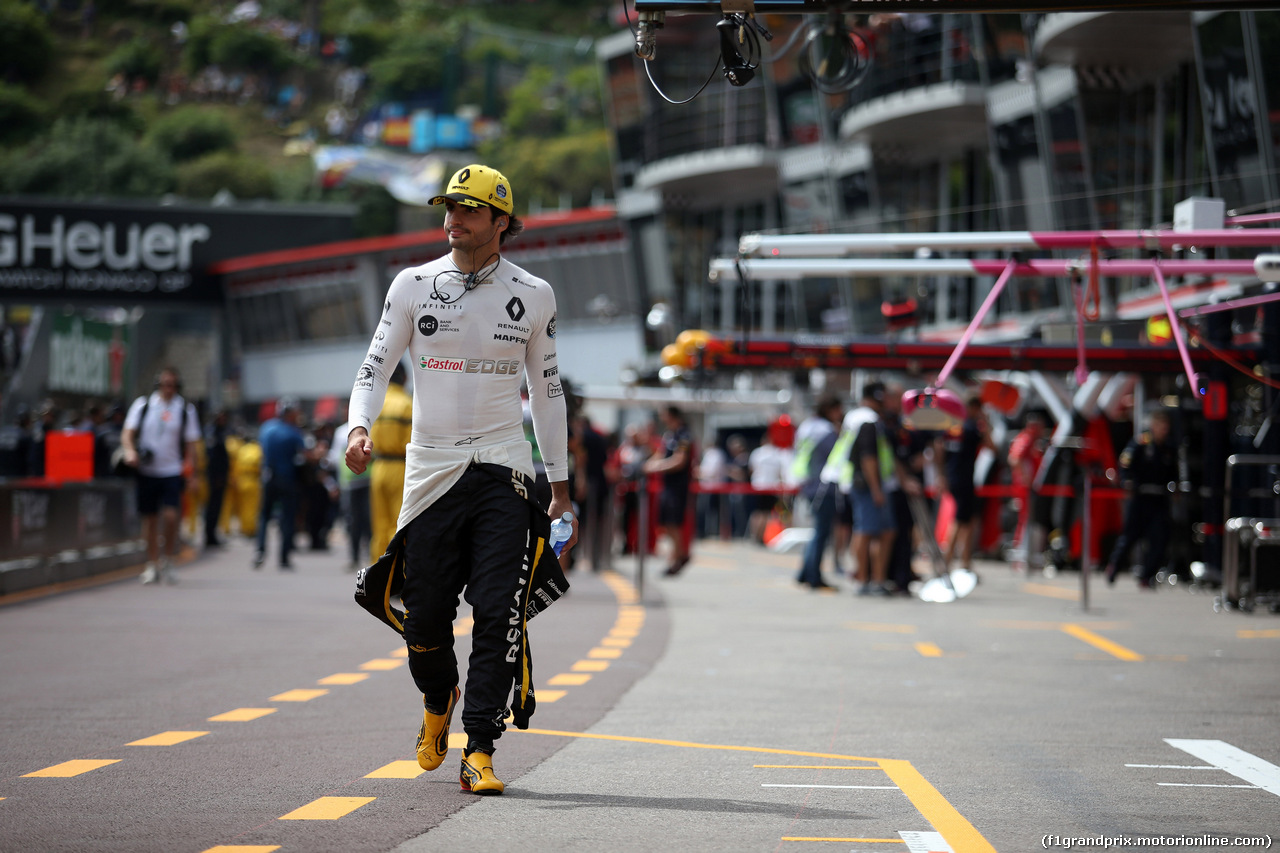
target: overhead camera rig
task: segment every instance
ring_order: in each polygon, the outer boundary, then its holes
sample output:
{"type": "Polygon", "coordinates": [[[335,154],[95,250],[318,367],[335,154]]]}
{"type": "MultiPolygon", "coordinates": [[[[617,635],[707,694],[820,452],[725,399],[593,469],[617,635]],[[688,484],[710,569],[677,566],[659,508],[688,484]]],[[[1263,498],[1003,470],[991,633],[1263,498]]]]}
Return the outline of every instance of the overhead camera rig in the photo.
{"type": "Polygon", "coordinates": [[[647,64],[657,56],[657,31],[664,27],[667,13],[719,15],[720,56],[717,65],[732,86],[743,86],[750,82],[763,57],[759,38],[772,41],[772,34],[754,17],[758,13],[826,15],[826,22],[799,31],[779,50],[775,60],[790,49],[804,32],[800,65],[819,90],[829,94],[855,87],[869,71],[871,51],[856,31],[849,28],[844,19],[845,14],[900,13],[985,13],[1131,11],[1243,11],[1275,8],[1277,0],[634,0],[638,21],[635,32],[635,54],[647,64]]]}

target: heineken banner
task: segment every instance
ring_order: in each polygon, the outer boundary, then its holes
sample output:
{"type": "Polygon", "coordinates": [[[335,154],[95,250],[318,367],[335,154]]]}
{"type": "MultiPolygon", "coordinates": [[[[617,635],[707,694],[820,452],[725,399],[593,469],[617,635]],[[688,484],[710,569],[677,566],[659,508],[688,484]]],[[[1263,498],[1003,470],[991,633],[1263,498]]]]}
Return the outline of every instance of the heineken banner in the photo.
{"type": "Polygon", "coordinates": [[[126,326],[93,321],[73,315],[58,314],[54,318],[50,337],[49,390],[97,396],[119,396],[124,392],[130,350],[129,331],[126,326]]]}

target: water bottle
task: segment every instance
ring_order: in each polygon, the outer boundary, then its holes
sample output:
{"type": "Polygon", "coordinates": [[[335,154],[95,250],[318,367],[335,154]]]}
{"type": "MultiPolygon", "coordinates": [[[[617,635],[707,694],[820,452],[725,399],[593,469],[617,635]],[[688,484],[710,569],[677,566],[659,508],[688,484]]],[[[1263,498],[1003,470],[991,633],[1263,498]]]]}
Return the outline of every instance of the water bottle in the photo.
{"type": "Polygon", "coordinates": [[[552,522],[550,532],[550,542],[556,557],[560,555],[565,545],[573,535],[573,513],[565,512],[561,518],[552,522]]]}

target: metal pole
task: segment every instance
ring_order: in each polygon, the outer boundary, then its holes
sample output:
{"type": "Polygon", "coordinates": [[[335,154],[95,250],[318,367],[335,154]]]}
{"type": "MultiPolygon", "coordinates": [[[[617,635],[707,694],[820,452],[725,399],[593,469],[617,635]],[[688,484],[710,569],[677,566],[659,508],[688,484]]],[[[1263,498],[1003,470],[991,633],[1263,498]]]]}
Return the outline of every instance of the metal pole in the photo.
{"type": "Polygon", "coordinates": [[[648,545],[649,507],[647,482],[649,477],[641,471],[637,485],[637,535],[636,552],[637,556],[635,584],[639,598],[643,600],[644,591],[645,565],[645,558],[648,545]]]}
{"type": "Polygon", "coordinates": [[[1091,541],[1092,477],[1089,471],[1085,469],[1083,484],[1082,548],[1081,563],[1081,575],[1080,594],[1082,611],[1087,612],[1089,608],[1089,576],[1092,566],[1091,541]]]}

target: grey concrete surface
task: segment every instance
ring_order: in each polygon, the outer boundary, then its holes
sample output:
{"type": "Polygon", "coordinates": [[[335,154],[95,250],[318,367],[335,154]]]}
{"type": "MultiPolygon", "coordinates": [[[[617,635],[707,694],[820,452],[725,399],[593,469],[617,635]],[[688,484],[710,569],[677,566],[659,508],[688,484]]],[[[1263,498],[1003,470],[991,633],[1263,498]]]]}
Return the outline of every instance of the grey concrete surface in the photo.
{"type": "MultiPolygon", "coordinates": [[[[0,608],[0,724],[0,851],[207,851],[224,844],[298,851],[876,851],[951,849],[959,853],[1042,849],[1045,835],[1136,839],[1152,835],[1274,836],[1280,828],[1280,788],[1267,782],[1280,760],[1279,618],[1265,614],[1213,613],[1211,594],[1164,588],[1154,593],[1095,581],[1088,613],[1073,599],[1079,575],[1026,579],[999,562],[978,565],[984,580],[970,597],[948,605],[856,597],[844,579],[837,594],[816,594],[793,584],[798,555],[775,555],[750,544],[699,543],[694,563],[677,579],[658,579],[662,561],[653,559],[641,606],[628,604],[625,584],[577,572],[570,595],[532,623],[537,685],[565,695],[541,705],[529,732],[507,732],[494,761],[509,790],[501,798],[478,798],[458,791],[456,749],[440,770],[411,779],[367,777],[393,761],[411,761],[421,702],[405,668],[362,670],[400,646],[392,632],[355,607],[340,553],[299,553],[297,572],[251,571],[245,542],[197,558],[173,587],[144,587],[132,580],[0,608]],[[1221,741],[1253,757],[1253,783],[1165,740],[1221,741]],[[334,820],[279,820],[322,797],[357,797],[363,805],[334,820]],[[25,775],[75,758],[118,762],[68,779],[25,775]],[[208,731],[207,735],[165,748],[127,745],[165,731],[208,731]],[[243,706],[276,709],[252,722],[212,722],[208,717],[243,706]],[[316,683],[337,672],[369,675],[357,684],[320,686],[316,683]],[[306,703],[275,699],[290,689],[329,690],[306,703]],[[548,680],[585,674],[587,683],[552,688],[548,680]]],[[[1241,849],[1214,843],[1166,849],[1241,849]]],[[[618,560],[622,577],[632,577],[633,563],[618,560]]]]}
{"type": "MultiPolygon", "coordinates": [[[[939,831],[957,852],[1042,850],[1046,835],[1129,838],[1157,835],[1275,836],[1280,827],[1280,788],[1180,787],[1174,785],[1245,785],[1244,781],[1221,770],[1183,769],[1206,763],[1168,745],[1164,738],[1223,740],[1271,764],[1280,764],[1280,679],[1276,675],[1280,618],[1213,613],[1210,595],[1173,587],[1142,593],[1127,579],[1111,587],[1095,579],[1088,613],[1073,598],[1080,576],[1027,579],[1000,563],[978,564],[983,581],[969,598],[949,604],[855,597],[846,581],[837,595],[798,589],[791,580],[798,560],[744,545],[701,545],[694,565],[677,580],[650,580],[649,612],[665,610],[673,626],[667,654],[589,733],[647,741],[565,737],[563,749],[513,783],[503,801],[478,802],[458,812],[396,853],[462,849],[479,838],[490,851],[581,851],[908,850],[899,833],[939,831]],[[879,769],[848,769],[877,763],[823,757],[827,754],[907,761],[957,814],[918,802],[879,769]],[[789,755],[720,747],[787,750],[789,755]]],[[[1214,842],[1165,849],[1229,849],[1214,842]]]]}

